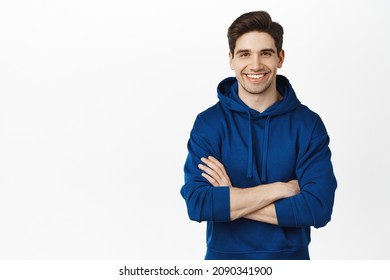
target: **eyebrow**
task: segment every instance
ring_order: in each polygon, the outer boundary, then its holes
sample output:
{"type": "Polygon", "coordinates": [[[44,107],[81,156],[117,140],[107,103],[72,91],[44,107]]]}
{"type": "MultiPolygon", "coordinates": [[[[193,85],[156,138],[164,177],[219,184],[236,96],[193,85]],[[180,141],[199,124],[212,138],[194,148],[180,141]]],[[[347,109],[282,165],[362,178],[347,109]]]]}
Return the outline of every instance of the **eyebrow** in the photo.
{"type": "MultiPolygon", "coordinates": [[[[245,53],[252,52],[250,49],[240,49],[236,51],[235,54],[245,53]]],[[[267,48],[265,49],[261,49],[260,52],[270,52],[275,53],[277,52],[273,49],[271,48],[267,48]]]]}
{"type": "Polygon", "coordinates": [[[263,49],[259,52],[269,52],[276,53],[276,51],[274,49],[270,48],[266,49],[263,49]]]}

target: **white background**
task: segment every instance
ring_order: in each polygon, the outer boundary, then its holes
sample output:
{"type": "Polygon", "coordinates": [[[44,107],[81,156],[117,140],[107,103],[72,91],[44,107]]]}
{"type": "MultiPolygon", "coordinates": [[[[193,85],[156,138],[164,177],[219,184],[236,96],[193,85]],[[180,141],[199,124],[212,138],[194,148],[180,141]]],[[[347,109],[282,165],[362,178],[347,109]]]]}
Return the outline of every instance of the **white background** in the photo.
{"type": "Polygon", "coordinates": [[[234,74],[229,68],[226,32],[232,21],[246,11],[267,10],[285,29],[284,45],[286,60],[280,72],[288,77],[302,102],[321,115],[330,134],[335,172],[339,183],[332,221],[324,228],[312,231],[311,255],[313,259],[390,259],[390,191],[387,177],[390,173],[389,98],[388,80],[390,58],[389,21],[390,5],[386,0],[352,1],[226,1],[127,1],[123,0],[11,1],[0,1],[0,259],[202,259],[205,251],[205,224],[189,221],[184,202],[179,193],[183,182],[183,166],[186,155],[186,143],[196,114],[217,102],[216,87],[219,81],[234,74]]]}

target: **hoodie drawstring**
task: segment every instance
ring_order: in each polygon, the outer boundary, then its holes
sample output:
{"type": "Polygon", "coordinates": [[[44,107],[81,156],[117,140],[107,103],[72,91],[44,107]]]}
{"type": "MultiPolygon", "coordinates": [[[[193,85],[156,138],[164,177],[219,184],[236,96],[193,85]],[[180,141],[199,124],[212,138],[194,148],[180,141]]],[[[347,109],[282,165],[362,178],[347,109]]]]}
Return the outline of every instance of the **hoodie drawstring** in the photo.
{"type": "MultiPolygon", "coordinates": [[[[268,153],[269,133],[270,122],[271,116],[267,116],[265,124],[264,136],[263,140],[262,153],[262,162],[261,169],[262,167],[261,175],[261,179],[262,183],[267,181],[267,173],[266,166],[268,153]]],[[[253,147],[252,126],[251,115],[249,111],[248,114],[248,123],[249,127],[248,128],[249,132],[248,139],[248,157],[247,174],[247,178],[251,178],[253,174],[253,147]]]]}
{"type": "Polygon", "coordinates": [[[267,116],[266,122],[265,125],[265,129],[263,143],[262,163],[262,165],[261,182],[267,182],[267,172],[266,174],[267,169],[266,167],[268,151],[269,135],[269,129],[271,116],[267,116]]]}
{"type": "Polygon", "coordinates": [[[251,114],[249,110],[248,112],[248,120],[249,128],[248,126],[249,131],[248,142],[248,157],[247,174],[247,178],[251,178],[252,177],[253,161],[253,154],[252,131],[251,114]]]}

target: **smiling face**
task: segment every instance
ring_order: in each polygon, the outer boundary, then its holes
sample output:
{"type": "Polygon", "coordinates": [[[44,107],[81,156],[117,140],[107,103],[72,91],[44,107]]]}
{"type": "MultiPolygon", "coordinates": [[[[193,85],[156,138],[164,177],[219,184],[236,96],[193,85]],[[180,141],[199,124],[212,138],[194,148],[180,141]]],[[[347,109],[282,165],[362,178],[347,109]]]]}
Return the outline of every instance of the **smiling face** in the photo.
{"type": "Polygon", "coordinates": [[[256,95],[277,94],[276,87],[276,80],[277,68],[281,68],[284,60],[284,52],[283,50],[278,54],[273,38],[267,33],[255,31],[252,31],[244,34],[237,39],[234,51],[234,55],[229,53],[231,69],[235,71],[239,86],[239,95],[256,95]]]}

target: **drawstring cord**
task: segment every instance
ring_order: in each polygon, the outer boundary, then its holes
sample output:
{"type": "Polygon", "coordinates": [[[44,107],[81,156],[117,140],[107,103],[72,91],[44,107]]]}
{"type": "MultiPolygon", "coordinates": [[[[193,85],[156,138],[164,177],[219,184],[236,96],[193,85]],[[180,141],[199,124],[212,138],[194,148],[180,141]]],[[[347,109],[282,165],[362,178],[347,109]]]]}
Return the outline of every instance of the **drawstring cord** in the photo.
{"type": "MultiPolygon", "coordinates": [[[[269,137],[269,129],[271,116],[267,116],[267,118],[265,124],[265,128],[262,151],[262,166],[261,179],[262,183],[267,181],[266,162],[267,162],[269,137]]],[[[246,178],[251,178],[253,175],[253,147],[252,126],[251,115],[249,111],[248,114],[248,129],[249,133],[248,142],[248,157],[247,174],[246,178]]]]}
{"type": "Polygon", "coordinates": [[[251,114],[249,110],[248,113],[248,120],[249,128],[248,126],[249,131],[248,148],[248,157],[247,174],[246,178],[251,178],[253,174],[252,175],[253,163],[253,152],[252,133],[251,114]]]}
{"type": "Polygon", "coordinates": [[[269,115],[266,120],[265,127],[264,137],[263,142],[263,147],[262,166],[261,182],[266,182],[267,180],[267,172],[266,174],[267,169],[266,166],[268,153],[269,133],[270,120],[271,118],[269,115]]]}

